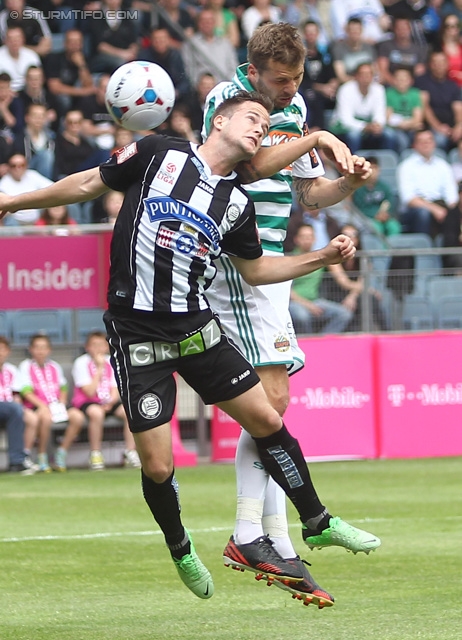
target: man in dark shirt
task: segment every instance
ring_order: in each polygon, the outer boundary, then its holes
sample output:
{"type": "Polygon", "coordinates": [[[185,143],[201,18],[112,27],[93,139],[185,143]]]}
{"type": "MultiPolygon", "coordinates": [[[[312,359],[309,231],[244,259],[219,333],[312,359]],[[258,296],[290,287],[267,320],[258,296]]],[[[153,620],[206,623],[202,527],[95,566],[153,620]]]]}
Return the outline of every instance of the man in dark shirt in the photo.
{"type": "MultiPolygon", "coordinates": [[[[250,285],[287,280],[354,256],[354,244],[345,236],[338,236],[320,251],[300,256],[264,257],[256,229],[254,205],[233,172],[238,163],[253,158],[268,132],[271,101],[260,94],[241,93],[223,102],[215,111],[210,135],[202,147],[162,136],[150,136],[117,151],[108,163],[82,174],[68,177],[49,188],[14,197],[0,195],[0,216],[20,208],[52,206],[94,198],[113,188],[126,192],[116,224],[111,247],[111,269],[108,295],[109,309],[104,318],[111,348],[111,361],[142,464],[143,495],[163,532],[180,578],[195,595],[204,599],[213,596],[213,579],[195,552],[191,537],[181,522],[177,484],[174,473],[169,422],[175,406],[175,383],[173,375],[177,370],[207,403],[216,404],[241,424],[255,440],[263,466],[286,493],[298,511],[306,533],[313,524],[309,517],[314,501],[322,513],[327,512],[315,493],[299,443],[287,430],[276,410],[272,408],[253,367],[224,335],[207,302],[204,292],[216,273],[212,261],[225,251],[250,285]]],[[[279,558],[269,550],[261,571],[269,578],[303,580],[300,570],[288,561],[283,568],[271,561],[279,558]]],[[[277,149],[278,170],[296,159],[296,142],[277,149]]],[[[352,156],[346,160],[349,172],[354,172],[352,156]]],[[[332,605],[332,598],[324,591],[324,599],[332,605]]]]}
{"type": "Polygon", "coordinates": [[[446,151],[456,146],[458,142],[462,137],[462,103],[460,89],[456,83],[448,79],[448,64],[446,56],[443,51],[434,51],[430,53],[428,65],[428,72],[416,79],[415,86],[422,91],[424,118],[434,134],[437,146],[446,151]]]}

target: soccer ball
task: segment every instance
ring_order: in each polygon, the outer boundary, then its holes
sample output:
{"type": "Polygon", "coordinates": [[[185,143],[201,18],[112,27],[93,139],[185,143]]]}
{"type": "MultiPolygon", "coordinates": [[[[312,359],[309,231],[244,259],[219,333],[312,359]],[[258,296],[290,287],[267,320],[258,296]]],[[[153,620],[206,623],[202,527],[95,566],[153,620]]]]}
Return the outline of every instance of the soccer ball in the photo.
{"type": "Polygon", "coordinates": [[[163,68],[156,64],[144,61],[134,61],[123,65],[114,71],[108,82],[105,97],[107,110],[116,123],[131,131],[150,130],[156,128],[165,121],[174,105],[175,97],[175,89],[171,78],[163,68]]]}

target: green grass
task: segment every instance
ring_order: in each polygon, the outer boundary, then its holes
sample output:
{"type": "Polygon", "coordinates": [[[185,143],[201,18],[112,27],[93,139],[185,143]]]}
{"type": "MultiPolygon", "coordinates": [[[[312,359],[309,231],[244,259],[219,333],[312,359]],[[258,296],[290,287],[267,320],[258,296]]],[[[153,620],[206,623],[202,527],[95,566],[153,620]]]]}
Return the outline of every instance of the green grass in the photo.
{"type": "Polygon", "coordinates": [[[461,458],[435,460],[338,462],[311,465],[311,471],[320,496],[333,513],[382,537],[382,548],[368,556],[350,554],[339,548],[311,552],[303,547],[295,511],[290,504],[291,533],[298,551],[312,563],[312,572],[320,584],[336,596],[336,606],[321,611],[292,600],[288,593],[255,581],[250,573],[240,573],[223,567],[220,556],[233,527],[235,504],[234,471],[232,466],[207,466],[177,470],[184,521],[193,534],[197,551],[214,576],[215,596],[209,601],[198,600],[180,582],[158,529],[142,499],[138,471],[115,469],[93,474],[85,471],[30,477],[0,476],[0,640],[249,640],[276,638],[291,640],[459,640],[462,636],[461,608],[462,524],[461,458]]]}

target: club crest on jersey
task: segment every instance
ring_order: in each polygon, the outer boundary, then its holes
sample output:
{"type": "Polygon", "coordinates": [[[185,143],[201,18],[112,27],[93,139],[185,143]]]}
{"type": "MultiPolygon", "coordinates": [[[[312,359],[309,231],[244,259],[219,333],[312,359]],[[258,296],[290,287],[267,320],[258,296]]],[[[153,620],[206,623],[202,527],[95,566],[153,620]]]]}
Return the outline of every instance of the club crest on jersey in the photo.
{"type": "Polygon", "coordinates": [[[227,208],[225,215],[229,222],[233,223],[237,220],[241,213],[241,209],[240,208],[237,204],[233,203],[230,203],[227,208]]]}
{"type": "Polygon", "coordinates": [[[131,157],[137,153],[137,144],[138,143],[134,142],[130,144],[115,151],[116,160],[117,164],[121,164],[131,157]]]}
{"type": "Polygon", "coordinates": [[[290,341],[286,335],[281,333],[275,336],[274,345],[275,349],[279,352],[286,352],[289,350],[290,346],[290,341]]]}

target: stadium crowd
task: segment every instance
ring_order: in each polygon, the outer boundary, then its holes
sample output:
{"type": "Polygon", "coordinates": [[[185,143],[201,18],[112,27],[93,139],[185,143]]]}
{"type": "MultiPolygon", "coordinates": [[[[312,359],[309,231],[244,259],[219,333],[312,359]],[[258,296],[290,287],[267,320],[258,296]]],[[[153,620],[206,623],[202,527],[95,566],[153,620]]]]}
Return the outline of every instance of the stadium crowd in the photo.
{"type": "MultiPolygon", "coordinates": [[[[106,111],[104,96],[110,73],[132,59],[156,62],[170,74],[176,88],[176,103],[168,120],[154,132],[200,142],[205,97],[218,82],[232,80],[236,66],[246,62],[246,44],[257,26],[266,22],[287,22],[298,27],[306,45],[304,76],[299,91],[307,105],[310,130],[328,129],[374,164],[374,179],[340,204],[316,214],[315,243],[330,239],[344,224],[353,223],[359,235],[372,232],[383,238],[408,232],[426,233],[437,246],[460,247],[461,206],[459,198],[462,160],[462,52],[460,0],[218,0],[103,0],[84,3],[74,0],[2,0],[0,4],[0,191],[11,194],[37,189],[67,175],[98,165],[108,159],[114,150],[142,136],[117,127],[106,111]],[[380,175],[383,153],[396,165],[391,181],[380,175]],[[319,222],[328,216],[335,222],[325,228],[319,222]],[[418,174],[432,179],[407,179],[418,174]]],[[[20,211],[0,221],[4,226],[63,224],[63,234],[78,233],[78,223],[114,222],[120,201],[116,196],[55,211],[20,211]]],[[[361,286],[346,283],[344,299],[329,300],[331,304],[347,306],[351,320],[340,324],[348,330],[354,328],[361,286]]],[[[285,248],[292,251],[298,225],[313,224],[313,212],[304,211],[301,205],[295,208],[285,248]]],[[[329,324],[316,323],[316,312],[302,325],[329,332],[329,324]]],[[[336,174],[328,159],[323,157],[327,173],[336,174]]]]}

